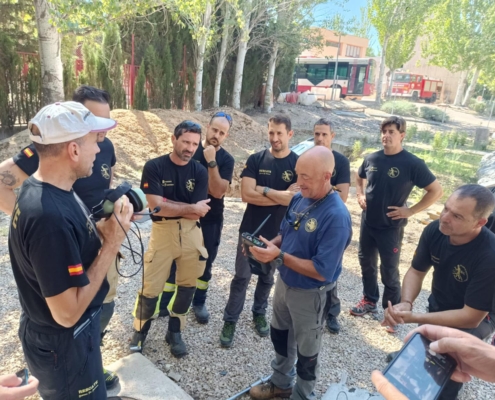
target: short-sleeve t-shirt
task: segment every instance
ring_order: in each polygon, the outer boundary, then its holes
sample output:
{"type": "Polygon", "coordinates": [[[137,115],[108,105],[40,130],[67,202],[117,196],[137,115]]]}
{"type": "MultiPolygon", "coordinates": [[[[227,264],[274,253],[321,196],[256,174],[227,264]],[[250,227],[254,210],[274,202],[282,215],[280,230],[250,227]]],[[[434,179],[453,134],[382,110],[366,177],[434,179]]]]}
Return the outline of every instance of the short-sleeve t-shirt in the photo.
{"type": "Polygon", "coordinates": [[[332,192],[313,210],[301,221],[297,230],[290,224],[294,224],[296,217],[292,211],[299,212],[311,206],[316,200],[303,198],[299,192],[292,199],[288,209],[289,221],[285,218],[281,222],[280,230],[282,237],[281,250],[296,257],[312,261],[315,268],[320,275],[325,278],[324,282],[302,275],[283,265],[279,267],[280,276],[287,286],[304,289],[309,289],[322,286],[337,280],[342,270],[342,261],[344,252],[350,243],[352,235],[352,224],[350,214],[342,200],[336,192],[332,192]]]}
{"type": "Polygon", "coordinates": [[[378,229],[406,226],[408,219],[393,220],[385,215],[390,211],[387,207],[392,206],[403,207],[414,186],[424,188],[434,182],[436,178],[427,167],[424,161],[405,150],[393,155],[385,155],[383,149],[367,156],[358,170],[359,177],[367,180],[366,195],[367,208],[363,213],[364,220],[367,226],[378,229]]]}
{"type": "MultiPolygon", "coordinates": [[[[30,176],[22,185],[17,202],[12,215],[9,236],[9,250],[12,267],[18,290],[21,306],[27,317],[37,324],[63,330],[64,328],[53,319],[45,298],[56,296],[73,287],[84,287],[90,283],[86,272],[97,256],[101,245],[94,223],[89,216],[89,212],[81,201],[77,199],[73,191],[65,191],[50,184],[39,181],[30,176]]],[[[109,288],[107,280],[105,278],[102,285],[87,310],[101,306],[109,288]]],[[[84,313],[82,319],[88,317],[84,313]]]]}
{"type": "MultiPolygon", "coordinates": [[[[217,166],[221,178],[226,180],[230,183],[232,179],[235,161],[233,157],[224,149],[220,148],[216,153],[216,158],[217,166]]],[[[210,210],[200,221],[203,224],[213,223],[218,222],[223,219],[224,201],[224,196],[220,199],[214,197],[208,194],[210,210]]],[[[202,143],[200,143],[193,157],[193,158],[207,169],[209,168],[203,153],[204,149],[202,143]]]]}
{"type": "MultiPolygon", "coordinates": [[[[106,137],[103,142],[97,143],[101,151],[97,154],[94,162],[92,175],[88,177],[79,179],[73,184],[73,189],[89,210],[91,211],[94,206],[99,204],[103,200],[105,190],[110,188],[111,169],[116,163],[115,149],[111,141],[106,137]]],[[[12,158],[17,166],[30,177],[38,169],[39,161],[39,157],[33,144],[32,143],[12,158]]]]}
{"type": "MultiPolygon", "coordinates": [[[[291,184],[295,183],[297,179],[295,168],[298,156],[292,150],[289,155],[283,158],[277,158],[272,155],[269,149],[266,149],[254,154],[249,157],[241,174],[241,178],[246,177],[252,178],[256,180],[256,185],[267,187],[277,190],[287,190],[291,184]]],[[[240,233],[248,232],[253,233],[265,219],[268,215],[272,216],[258,233],[258,234],[270,240],[278,235],[280,224],[287,208],[288,207],[280,205],[268,206],[259,206],[248,203],[239,230],[240,233]]]]}
{"type": "Polygon", "coordinates": [[[484,227],[476,238],[470,242],[463,245],[452,245],[448,236],[444,235],[439,229],[439,219],[427,225],[422,234],[412,262],[412,268],[425,273],[433,266],[433,277],[431,293],[431,301],[435,306],[433,311],[440,311],[460,309],[466,305],[477,310],[489,312],[493,311],[493,301],[495,285],[495,235],[484,227]]]}
{"type": "Polygon", "coordinates": [[[350,176],[350,163],[348,159],[342,154],[334,150],[332,150],[334,157],[335,161],[335,165],[333,173],[331,179],[331,183],[334,187],[339,184],[350,184],[351,181],[350,176]]]}
{"type": "MultiPolygon", "coordinates": [[[[151,160],[147,161],[143,170],[141,182],[141,188],[145,194],[157,195],[173,201],[189,204],[194,204],[207,198],[208,180],[208,174],[205,168],[201,164],[194,161],[189,161],[185,166],[180,166],[172,162],[170,158],[170,153],[151,160]]],[[[152,214],[151,219],[154,221],[161,221],[163,217],[157,217],[152,214]]]]}

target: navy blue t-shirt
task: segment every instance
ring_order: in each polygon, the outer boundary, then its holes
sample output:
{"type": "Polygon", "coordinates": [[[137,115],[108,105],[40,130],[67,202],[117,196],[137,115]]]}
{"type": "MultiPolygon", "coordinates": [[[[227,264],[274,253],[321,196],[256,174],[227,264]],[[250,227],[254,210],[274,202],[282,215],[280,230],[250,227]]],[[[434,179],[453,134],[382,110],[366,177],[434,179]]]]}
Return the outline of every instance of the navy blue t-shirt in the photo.
{"type": "Polygon", "coordinates": [[[297,231],[291,225],[297,220],[294,211],[299,213],[309,207],[315,200],[302,197],[300,193],[295,195],[288,207],[288,222],[286,217],[281,222],[280,230],[282,237],[282,243],[281,250],[300,259],[312,260],[315,268],[319,274],[325,278],[325,282],[320,281],[300,274],[283,265],[279,269],[281,278],[288,286],[303,289],[309,289],[319,287],[337,280],[342,270],[342,261],[344,252],[351,240],[352,234],[352,224],[350,215],[345,205],[337,193],[333,192],[318,206],[310,212],[301,222],[297,231]]]}

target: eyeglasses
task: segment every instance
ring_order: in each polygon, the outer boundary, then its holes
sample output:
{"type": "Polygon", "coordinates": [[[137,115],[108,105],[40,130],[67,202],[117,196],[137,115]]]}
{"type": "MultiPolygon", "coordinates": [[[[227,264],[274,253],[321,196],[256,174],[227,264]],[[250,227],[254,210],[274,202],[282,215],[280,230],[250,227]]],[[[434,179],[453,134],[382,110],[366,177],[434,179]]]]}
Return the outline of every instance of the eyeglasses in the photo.
{"type": "Polygon", "coordinates": [[[218,112],[214,114],[211,119],[210,122],[215,118],[219,117],[223,117],[226,118],[229,123],[230,128],[231,127],[233,122],[232,116],[224,112],[218,112]]]}
{"type": "Polygon", "coordinates": [[[201,130],[201,126],[198,124],[192,121],[187,120],[182,122],[181,122],[178,127],[180,128],[184,128],[188,129],[193,128],[201,130]]]}

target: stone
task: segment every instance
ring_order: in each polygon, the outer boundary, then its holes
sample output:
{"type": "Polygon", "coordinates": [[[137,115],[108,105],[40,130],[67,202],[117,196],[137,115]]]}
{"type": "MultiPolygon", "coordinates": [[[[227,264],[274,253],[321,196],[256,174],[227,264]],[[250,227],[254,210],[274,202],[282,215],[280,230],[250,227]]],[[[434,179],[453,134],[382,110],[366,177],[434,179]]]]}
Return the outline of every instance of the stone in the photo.
{"type": "Polygon", "coordinates": [[[182,378],[182,376],[178,373],[172,370],[173,371],[169,371],[168,376],[168,377],[176,382],[180,382],[180,381],[182,378]]]}

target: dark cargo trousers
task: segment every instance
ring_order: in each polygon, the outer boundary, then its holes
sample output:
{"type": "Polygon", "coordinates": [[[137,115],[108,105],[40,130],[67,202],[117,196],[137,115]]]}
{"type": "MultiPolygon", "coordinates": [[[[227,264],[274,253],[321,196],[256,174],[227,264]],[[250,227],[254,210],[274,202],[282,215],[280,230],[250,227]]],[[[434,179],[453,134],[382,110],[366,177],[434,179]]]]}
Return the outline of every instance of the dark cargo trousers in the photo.
{"type": "Polygon", "coordinates": [[[314,390],[319,373],[318,355],[320,351],[327,309],[326,305],[328,293],[335,285],[334,283],[312,289],[300,289],[287,286],[279,275],[276,282],[273,300],[273,313],[271,323],[271,338],[275,351],[275,358],[271,364],[274,371],[271,380],[274,385],[282,389],[293,387],[291,400],[315,400],[314,390]],[[294,378],[297,373],[297,377],[294,385],[294,378]],[[297,358],[296,368],[294,366],[297,358]]]}
{"type": "Polygon", "coordinates": [[[404,231],[404,227],[381,229],[376,229],[368,227],[362,217],[361,222],[358,256],[362,272],[363,290],[364,297],[369,301],[377,303],[380,297],[378,282],[378,254],[380,257],[380,269],[381,279],[384,286],[384,292],[382,298],[382,305],[385,310],[388,306],[388,300],[394,305],[399,303],[401,298],[401,286],[399,268],[400,253],[404,231]]]}
{"type": "MultiPolygon", "coordinates": [[[[242,253],[242,237],[239,233],[235,267],[235,275],[231,283],[229,298],[224,312],[224,316],[223,320],[227,322],[237,322],[244,306],[247,288],[249,284],[252,275],[248,260],[250,260],[242,253]]],[[[259,315],[265,315],[268,304],[268,300],[274,281],[274,274],[275,270],[273,267],[268,275],[259,275],[255,291],[252,312],[259,315]]]]}

